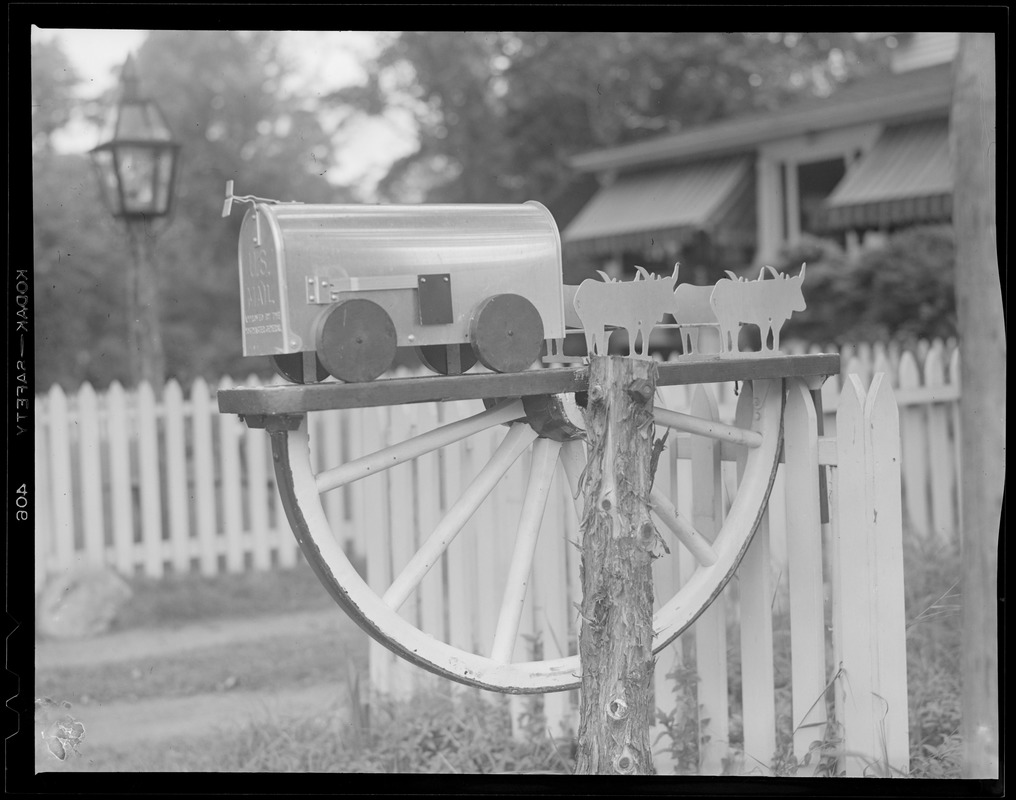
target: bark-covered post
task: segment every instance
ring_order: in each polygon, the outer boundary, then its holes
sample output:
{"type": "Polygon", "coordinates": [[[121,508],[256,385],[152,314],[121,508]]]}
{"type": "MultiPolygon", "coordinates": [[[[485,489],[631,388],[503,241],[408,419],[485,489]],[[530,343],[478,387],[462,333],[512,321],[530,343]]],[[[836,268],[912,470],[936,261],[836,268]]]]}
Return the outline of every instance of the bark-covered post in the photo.
{"type": "Polygon", "coordinates": [[[649,728],[653,713],[653,592],[651,564],[658,535],[650,518],[648,501],[651,487],[654,425],[653,405],[658,369],[652,360],[626,357],[591,356],[586,422],[589,456],[582,488],[586,507],[582,527],[581,576],[583,591],[579,648],[582,674],[577,774],[654,774],[649,728]]]}
{"type": "Polygon", "coordinates": [[[998,543],[1005,478],[1006,337],[995,231],[996,99],[994,35],[989,33],[961,33],[955,73],[951,126],[954,179],[953,213],[956,241],[956,286],[960,355],[961,522],[963,623],[962,627],[963,737],[966,752],[965,777],[979,779],[999,777],[998,631],[998,543]]]}

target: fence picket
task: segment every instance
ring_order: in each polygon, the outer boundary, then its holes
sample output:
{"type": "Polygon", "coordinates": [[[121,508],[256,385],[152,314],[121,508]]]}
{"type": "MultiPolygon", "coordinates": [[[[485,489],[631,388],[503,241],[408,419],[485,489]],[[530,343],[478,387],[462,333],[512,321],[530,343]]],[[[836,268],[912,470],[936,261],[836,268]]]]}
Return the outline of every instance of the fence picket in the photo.
{"type": "MultiPolygon", "coordinates": [[[[390,468],[386,473],[388,484],[388,496],[393,501],[388,511],[388,536],[387,547],[392,566],[392,577],[398,576],[416,552],[417,534],[414,517],[414,463],[408,462],[390,468]]],[[[388,417],[389,421],[385,429],[385,442],[390,445],[405,441],[410,438],[415,427],[415,406],[402,409],[391,409],[388,417]]],[[[420,591],[418,587],[406,600],[400,610],[400,615],[415,625],[420,625],[420,591]]],[[[435,578],[433,567],[422,580],[429,585],[435,578]]]]}
{"type": "Polygon", "coordinates": [[[137,411],[138,471],[141,490],[141,516],[143,528],[146,532],[158,532],[153,535],[146,535],[143,542],[143,561],[146,576],[154,578],[163,577],[164,571],[160,457],[158,430],[158,412],[152,387],[144,382],[137,389],[137,411]]]}
{"type": "MultiPolygon", "coordinates": [[[[35,492],[32,510],[35,530],[34,552],[35,558],[35,593],[37,598],[44,586],[47,578],[47,567],[52,561],[53,535],[51,489],[49,485],[50,467],[45,425],[37,424],[34,429],[34,470],[35,492]]],[[[38,411],[39,418],[46,414],[45,407],[40,407],[38,411]]]]}
{"type": "Polygon", "coordinates": [[[249,546],[255,570],[268,570],[272,565],[272,545],[269,539],[268,522],[268,493],[266,436],[264,430],[248,427],[244,432],[243,449],[247,477],[246,496],[248,515],[249,546]]]}
{"type": "Polygon", "coordinates": [[[873,611],[869,577],[873,571],[874,548],[868,535],[870,507],[865,458],[864,403],[866,393],[858,377],[852,374],[845,383],[837,413],[837,433],[838,522],[835,528],[834,581],[838,601],[834,603],[833,629],[838,633],[839,669],[836,685],[837,717],[843,724],[844,769],[847,777],[863,777],[867,765],[863,757],[876,752],[875,719],[873,704],[874,681],[871,659],[873,611]]]}
{"type": "MultiPolygon", "coordinates": [[[[792,725],[795,755],[799,764],[803,761],[811,742],[823,739],[827,714],[824,698],[826,679],[822,536],[820,510],[817,419],[812,397],[804,381],[797,379],[791,381],[785,415],[784,446],[788,487],[793,487],[786,503],[788,564],[790,589],[792,693],[792,725]]],[[[814,772],[816,762],[805,772],[814,772]]]]}
{"type": "MultiPolygon", "coordinates": [[[[472,618],[477,595],[470,596],[470,582],[475,576],[475,561],[471,560],[469,548],[473,538],[470,529],[473,522],[466,523],[462,532],[450,544],[443,557],[447,579],[448,615],[448,642],[454,646],[474,652],[480,652],[479,643],[474,641],[472,618]]],[[[475,474],[472,458],[476,437],[471,437],[443,448],[441,455],[444,473],[442,489],[442,512],[446,514],[459,497],[468,475],[475,474]]],[[[448,424],[464,417],[460,403],[443,403],[440,408],[441,424],[448,424]]],[[[482,513],[483,506],[477,513],[482,513]]]]}
{"type": "MultiPolygon", "coordinates": [[[[710,606],[705,609],[693,626],[698,676],[699,732],[700,740],[699,773],[705,775],[720,775],[723,770],[723,762],[728,753],[729,719],[726,625],[726,598],[722,592],[710,606]]],[[[692,437],[692,462],[694,481],[692,504],[692,526],[710,541],[714,541],[720,528],[722,511],[719,491],[721,476],[720,448],[716,441],[702,437],[692,437]]],[[[718,409],[712,390],[698,384],[692,392],[691,414],[701,418],[718,419],[718,409]]]]}
{"type": "Polygon", "coordinates": [[[163,397],[165,444],[165,458],[171,561],[174,572],[184,574],[190,571],[191,548],[190,544],[188,489],[188,466],[186,454],[185,426],[182,388],[176,380],[171,380],[165,385],[163,397]]]}
{"type": "MultiPolygon", "coordinates": [[[[684,664],[683,649],[683,637],[679,637],[657,653],[654,674],[654,703],[656,709],[666,714],[681,713],[676,707],[675,692],[676,669],[684,664]]],[[[669,552],[665,552],[652,565],[654,589],[654,613],[680,588],[680,547],[671,535],[654,517],[653,521],[669,552]]],[[[653,486],[662,490],[672,503],[677,499],[678,466],[676,437],[672,432],[668,437],[667,445],[659,459],[653,486]]],[[[674,774],[679,766],[670,747],[671,743],[661,725],[654,725],[650,738],[654,743],[654,764],[658,774],[674,774]]],[[[681,408],[674,393],[662,392],[663,396],[662,406],[671,409],[681,408]]],[[[582,600],[580,594],[574,602],[582,600]]],[[[667,389],[684,387],[663,387],[667,389]]]]}
{"type": "MultiPolygon", "coordinates": [[[[564,536],[563,516],[565,511],[561,487],[562,477],[559,470],[555,470],[537,546],[530,590],[533,594],[533,605],[536,619],[535,626],[542,643],[542,659],[555,659],[569,655],[567,570],[564,549],[567,545],[564,536]]],[[[544,699],[544,714],[547,727],[555,737],[572,727],[570,698],[565,692],[547,694],[544,699]]]]}
{"type": "MultiPolygon", "coordinates": [[[[773,589],[770,577],[769,514],[764,513],[739,568],[741,666],[744,769],[750,774],[769,774],[769,766],[776,751],[776,726],[772,604],[773,589]]],[[[738,402],[735,425],[745,428],[750,427],[754,411],[752,382],[744,382],[738,402]]],[[[738,480],[742,476],[747,454],[742,447],[737,464],[738,480]]],[[[777,381],[769,391],[783,390],[777,381]]]]}
{"type": "MultiPolygon", "coordinates": [[[[343,448],[344,444],[342,432],[343,414],[335,409],[316,414],[318,426],[317,437],[310,443],[320,467],[333,468],[343,463],[343,448]]],[[[347,524],[343,500],[345,492],[344,486],[325,493],[323,497],[323,503],[327,517],[334,535],[340,541],[347,552],[353,551],[357,546],[347,524]]]]}
{"type": "Polygon", "coordinates": [[[50,463],[52,470],[51,488],[52,492],[54,554],[55,558],[54,571],[65,571],[74,566],[76,561],[75,530],[74,522],[75,516],[73,484],[71,465],[70,425],[67,399],[59,384],[54,384],[48,397],[50,435],[49,440],[50,463]]]}
{"type": "Polygon", "coordinates": [[[114,554],[114,562],[118,570],[125,576],[133,576],[136,556],[133,491],[135,486],[132,476],[137,474],[132,470],[129,437],[131,429],[131,414],[124,389],[119,382],[113,381],[106,395],[107,424],[112,530],[114,554]]]}
{"type": "MultiPolygon", "coordinates": [[[[954,494],[956,482],[949,427],[951,414],[947,404],[933,402],[927,405],[927,418],[928,464],[930,475],[930,493],[932,517],[932,532],[942,544],[952,541],[958,529],[958,517],[954,494]]],[[[944,344],[940,339],[936,339],[928,353],[924,366],[924,385],[930,389],[946,386],[945,371],[944,344]]]]}
{"type": "Polygon", "coordinates": [[[193,450],[194,479],[192,499],[194,504],[200,573],[206,576],[215,576],[218,572],[217,554],[218,550],[215,504],[214,452],[213,448],[212,419],[217,410],[212,407],[210,390],[204,379],[198,378],[191,387],[192,431],[191,445],[193,450]]]}
{"type": "Polygon", "coordinates": [[[103,512],[103,476],[100,443],[100,419],[96,394],[90,383],[85,382],[77,393],[77,412],[75,416],[77,430],[81,505],[81,517],[83,532],[84,558],[91,564],[104,565],[106,561],[105,552],[105,528],[103,512]]]}
{"type": "MultiPolygon", "coordinates": [[[[929,534],[930,530],[927,490],[927,446],[926,408],[920,404],[900,409],[900,425],[902,440],[901,466],[904,475],[903,488],[906,516],[909,529],[922,536],[929,534]]],[[[916,389],[920,386],[920,375],[918,365],[912,352],[906,350],[901,357],[898,375],[898,385],[901,391],[916,389]]]]}
{"type": "MultiPolygon", "coordinates": [[[[438,524],[442,516],[441,507],[441,455],[439,451],[432,451],[421,456],[415,461],[416,535],[414,549],[418,549],[438,524]]],[[[420,618],[422,629],[441,641],[447,641],[445,614],[446,605],[445,588],[447,579],[445,573],[446,561],[443,557],[431,570],[432,574],[423,582],[419,590],[420,618]]],[[[435,404],[422,404],[417,407],[417,434],[435,429],[439,424],[435,404]]]]}
{"type": "MultiPolygon", "coordinates": [[[[388,492],[388,475],[382,473],[365,478],[355,483],[362,495],[362,507],[364,511],[362,522],[368,531],[366,556],[367,562],[367,583],[378,596],[382,596],[393,580],[391,554],[388,547],[390,499],[388,492]]],[[[378,691],[399,698],[406,697],[411,689],[400,678],[395,655],[371,638],[369,645],[369,670],[371,686],[378,691]]],[[[363,444],[366,452],[374,452],[385,446],[384,432],[388,423],[388,408],[366,408],[357,410],[353,413],[363,430],[363,444]]]]}
{"type": "MultiPolygon", "coordinates": [[[[221,483],[221,495],[226,571],[230,573],[239,573],[245,570],[245,552],[243,532],[242,476],[240,466],[239,443],[243,435],[243,424],[234,415],[219,415],[219,479],[221,483]]],[[[233,382],[226,377],[220,384],[220,388],[230,388],[233,382]]]]}
{"type": "Polygon", "coordinates": [[[871,501],[870,536],[872,540],[874,574],[872,584],[872,644],[874,688],[876,692],[877,753],[889,761],[884,767],[906,774],[909,770],[906,628],[903,582],[902,508],[900,486],[899,417],[892,389],[884,375],[877,375],[873,380],[864,406],[866,469],[871,501]]]}

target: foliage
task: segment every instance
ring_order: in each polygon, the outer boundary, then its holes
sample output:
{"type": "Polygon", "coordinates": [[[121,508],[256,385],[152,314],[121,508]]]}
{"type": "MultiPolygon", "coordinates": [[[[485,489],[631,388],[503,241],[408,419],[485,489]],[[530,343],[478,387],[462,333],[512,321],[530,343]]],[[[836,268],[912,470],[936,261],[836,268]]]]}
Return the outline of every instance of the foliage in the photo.
{"type": "MultiPolygon", "coordinates": [[[[188,383],[199,375],[210,379],[251,372],[254,362],[243,362],[240,347],[236,243],[242,214],[236,211],[228,221],[220,218],[225,181],[233,178],[238,193],[311,202],[339,202],[347,197],[323,179],[332,153],[330,134],[306,98],[290,93],[286,80],[293,70],[281,54],[277,32],[157,31],[150,33],[136,56],[142,89],[156,98],[182,148],[176,207],[169,224],[153,223],[154,255],[159,271],[163,339],[168,375],[188,383]]],[[[130,262],[122,229],[96,201],[99,194],[85,156],[56,155],[45,150],[36,153],[34,208],[37,291],[37,390],[43,391],[58,380],[68,391],[87,379],[100,389],[114,379],[126,382],[126,271],[130,262]]],[[[38,86],[63,103],[75,84],[72,77],[64,77],[57,43],[32,60],[38,86]]],[[[116,103],[114,93],[81,104],[95,120],[116,103]]],[[[40,137],[65,120],[61,117],[39,121],[40,137]]]]}
{"type": "Polygon", "coordinates": [[[33,41],[31,51],[32,117],[33,152],[49,151],[51,135],[69,122],[76,104],[73,95],[73,89],[80,79],[60,45],[55,41],[33,41]]]}
{"type": "Polygon", "coordinates": [[[534,733],[523,730],[522,739],[512,737],[507,697],[489,698],[474,691],[434,691],[417,694],[405,701],[373,699],[367,709],[358,696],[358,683],[351,686],[353,706],[349,714],[330,711],[308,719],[277,719],[262,725],[244,727],[233,736],[221,761],[223,770],[287,772],[423,773],[491,774],[542,771],[570,774],[574,768],[575,742],[552,741],[544,730],[534,733]]]}
{"type": "Polygon", "coordinates": [[[794,315],[785,327],[784,338],[796,337],[813,342],[851,342],[884,340],[891,338],[927,338],[955,336],[957,331],[954,284],[955,248],[951,229],[943,225],[907,229],[890,236],[884,246],[867,250],[855,259],[850,259],[834,243],[824,240],[809,239],[783,252],[775,265],[778,269],[796,274],[802,263],[807,263],[806,292],[808,303],[806,311],[794,315]]]}
{"type": "Polygon", "coordinates": [[[958,777],[962,766],[962,751],[960,733],[961,711],[961,600],[958,589],[961,567],[960,549],[952,544],[943,545],[906,536],[904,553],[906,574],[907,646],[911,773],[916,777],[958,777]]]}
{"type": "Polygon", "coordinates": [[[569,157],[585,150],[636,141],[744,112],[775,109],[792,97],[820,96],[858,76],[886,66],[883,43],[840,33],[810,34],[590,32],[403,32],[387,37],[365,84],[334,93],[329,99],[353,121],[358,114],[377,115],[397,110],[414,119],[419,141],[417,150],[396,163],[378,188],[387,199],[468,202],[510,202],[536,198],[547,204],[555,214],[568,203],[568,192],[590,189],[568,164],[569,157]]]}
{"type": "Polygon", "coordinates": [[[657,722],[664,728],[657,741],[665,737],[669,740],[666,744],[675,765],[675,774],[688,775],[697,774],[698,770],[700,739],[697,693],[698,674],[694,666],[687,664],[678,664],[666,677],[673,682],[674,703],[670,712],[657,708],[657,722]]]}

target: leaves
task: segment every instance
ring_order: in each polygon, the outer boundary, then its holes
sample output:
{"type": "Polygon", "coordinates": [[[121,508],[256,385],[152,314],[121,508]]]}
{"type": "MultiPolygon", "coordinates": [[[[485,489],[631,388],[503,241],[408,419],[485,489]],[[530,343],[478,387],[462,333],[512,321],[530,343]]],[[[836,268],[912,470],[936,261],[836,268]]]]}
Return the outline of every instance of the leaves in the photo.
{"type": "Polygon", "coordinates": [[[794,96],[823,96],[858,75],[886,67],[886,53],[880,41],[862,41],[850,34],[798,34],[490,31],[486,32],[402,32],[390,36],[370,69],[364,85],[334,94],[327,100],[351,114],[378,115],[395,108],[412,113],[420,142],[420,149],[395,167],[378,188],[385,199],[419,198],[457,202],[516,202],[536,198],[547,204],[563,226],[578,209],[574,193],[588,197],[588,187],[567,162],[581,151],[638,141],[748,111],[774,109],[794,96]]]}
{"type": "MultiPolygon", "coordinates": [[[[240,304],[236,249],[241,214],[221,219],[222,190],[227,179],[234,179],[238,192],[309,202],[337,202],[349,197],[324,178],[332,159],[331,133],[308,99],[287,89],[292,67],[283,54],[278,33],[267,31],[153,31],[136,54],[142,89],[156,98],[182,150],[174,215],[152,244],[159,280],[163,340],[169,375],[188,383],[199,375],[215,380],[227,373],[250,373],[258,362],[242,360],[239,321],[240,304]]],[[[54,154],[45,149],[35,158],[34,208],[37,292],[37,390],[44,391],[57,380],[69,391],[85,380],[102,389],[115,379],[126,382],[126,275],[130,264],[121,224],[111,218],[100,203],[87,156],[54,154]]],[[[56,44],[33,50],[33,82],[41,99],[33,101],[43,109],[62,106],[73,83],[56,44]]],[[[41,142],[66,121],[66,115],[33,118],[41,142]]],[[[105,112],[114,100],[112,94],[90,107],[105,112]]],[[[270,371],[266,360],[260,365],[267,375],[270,371]]]]}

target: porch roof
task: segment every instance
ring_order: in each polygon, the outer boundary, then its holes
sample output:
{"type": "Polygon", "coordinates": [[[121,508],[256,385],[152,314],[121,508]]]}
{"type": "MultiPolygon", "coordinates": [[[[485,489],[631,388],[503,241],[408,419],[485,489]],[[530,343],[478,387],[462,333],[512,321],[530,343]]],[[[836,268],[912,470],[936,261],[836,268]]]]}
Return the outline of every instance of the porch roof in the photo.
{"type": "Polygon", "coordinates": [[[656,163],[752,152],[765,142],[839,127],[876,122],[904,122],[948,113],[952,92],[952,64],[943,64],[908,72],[865,79],[840,88],[827,98],[809,98],[777,110],[749,114],[634,143],[578,154],[571,159],[571,166],[579,172],[634,169],[656,163]]]}
{"type": "Polygon", "coordinates": [[[824,227],[830,230],[947,220],[951,214],[952,172],[949,155],[948,119],[941,119],[887,128],[872,149],[851,168],[826,202],[824,227]]]}
{"type": "Polygon", "coordinates": [[[752,176],[751,157],[735,157],[700,162],[681,166],[622,174],[616,181],[600,189],[564,231],[562,237],[565,247],[573,252],[611,252],[621,249],[648,249],[668,239],[679,240],[692,231],[712,228],[728,213],[747,188],[752,176]]]}

